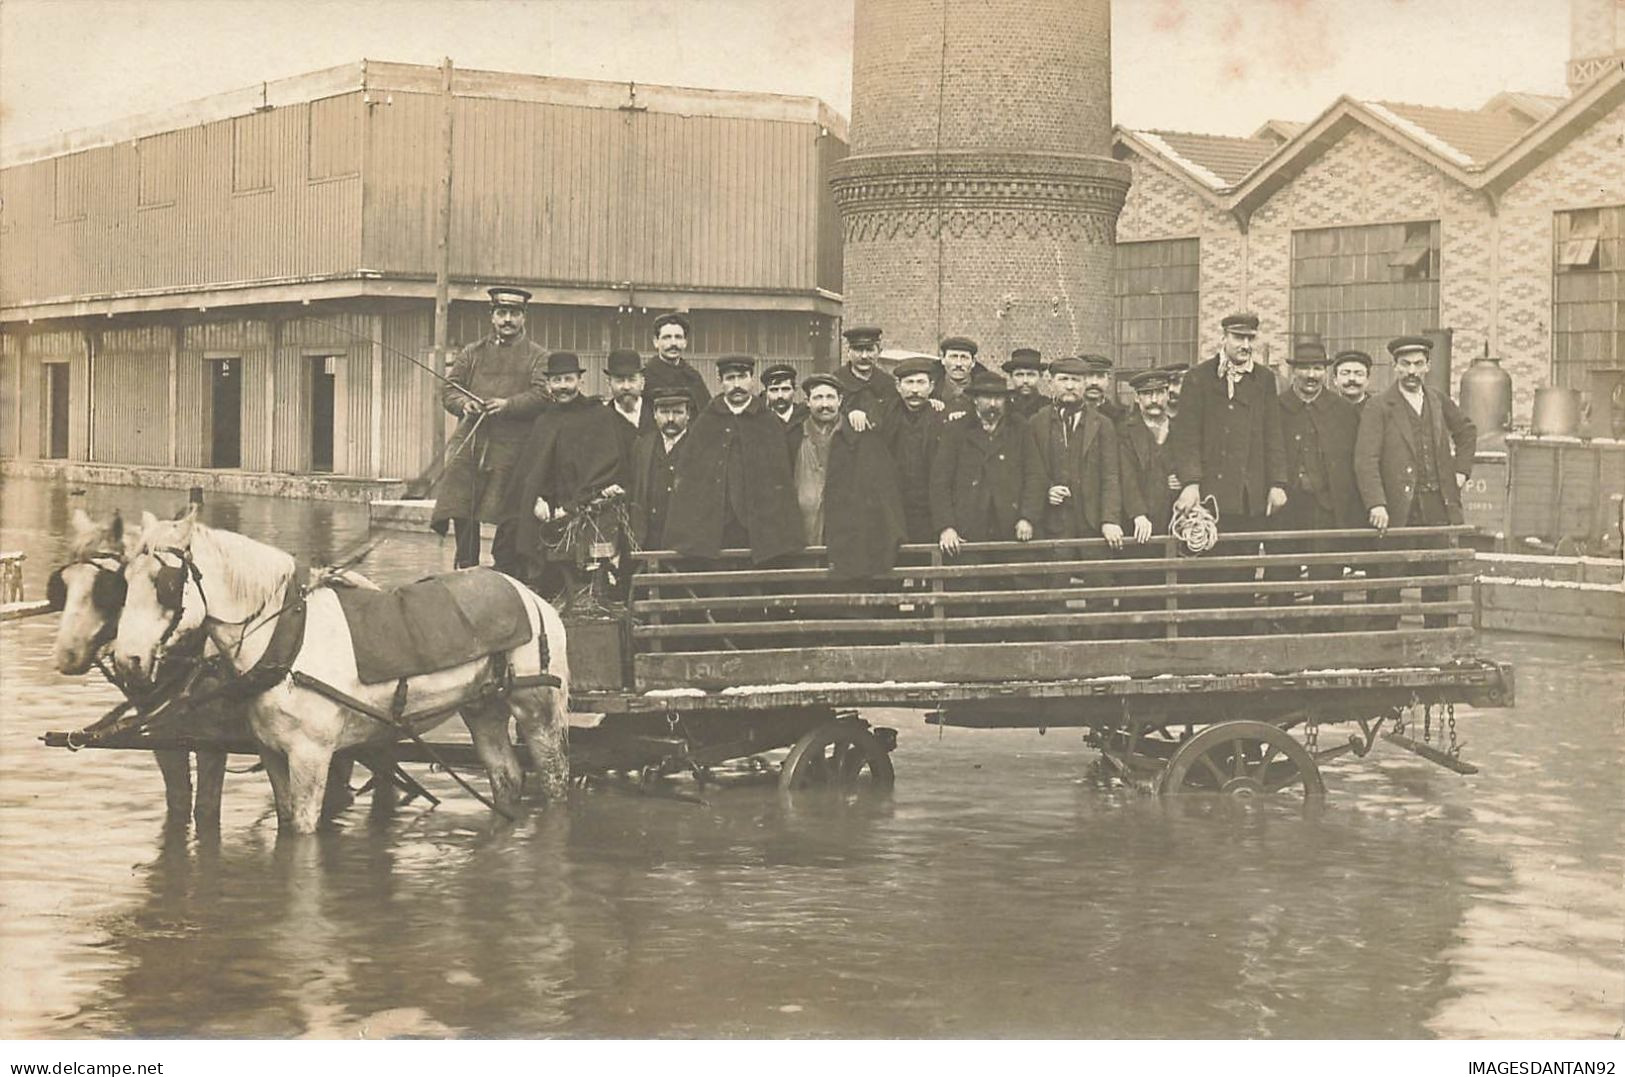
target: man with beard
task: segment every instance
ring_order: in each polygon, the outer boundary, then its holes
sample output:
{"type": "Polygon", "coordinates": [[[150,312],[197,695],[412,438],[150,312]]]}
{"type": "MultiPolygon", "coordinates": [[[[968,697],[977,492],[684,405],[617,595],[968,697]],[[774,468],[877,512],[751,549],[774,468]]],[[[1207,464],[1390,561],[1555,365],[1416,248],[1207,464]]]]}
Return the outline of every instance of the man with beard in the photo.
{"type": "Polygon", "coordinates": [[[943,371],[943,376],[934,396],[944,404],[950,420],[970,411],[971,404],[966,394],[975,370],[982,369],[977,362],[978,347],[975,341],[963,336],[951,336],[941,341],[939,349],[943,371]]]}
{"type": "Polygon", "coordinates": [[[666,524],[678,463],[693,414],[692,399],[684,388],[671,388],[652,395],[648,401],[652,409],[655,428],[639,437],[633,448],[631,459],[629,520],[632,537],[640,548],[655,550],[664,548],[666,524]]]}
{"type": "Polygon", "coordinates": [[[852,429],[862,432],[871,426],[882,424],[886,415],[898,403],[898,394],[894,377],[876,365],[880,351],[881,329],[858,325],[843,332],[848,348],[849,360],[840,366],[834,375],[838,381],[843,395],[843,406],[852,429]]]}
{"type": "Polygon", "coordinates": [[[653,321],[655,356],[644,365],[645,392],[649,393],[674,388],[683,388],[688,391],[697,408],[702,408],[709,402],[711,395],[702,375],[684,359],[691,332],[690,322],[683,314],[673,312],[660,315],[653,321]]]}
{"type": "Polygon", "coordinates": [[[817,373],[803,381],[809,413],[791,440],[790,458],[806,544],[826,546],[831,575],[837,578],[868,578],[888,571],[895,563],[897,547],[904,537],[904,525],[893,465],[879,431],[858,431],[842,416],[842,382],[832,375],[817,373]]]}
{"type": "Polygon", "coordinates": [[[1009,388],[1003,377],[981,367],[975,371],[964,392],[972,411],[944,425],[931,466],[931,508],[941,550],[951,556],[959,554],[963,542],[1031,540],[1044,498],[1042,469],[1038,466],[1024,420],[1008,415],[1009,388]]]}
{"type": "MultiPolygon", "coordinates": [[[[1286,531],[1324,530],[1359,527],[1363,511],[1354,476],[1353,455],[1359,420],[1358,409],[1338,394],[1326,389],[1327,360],[1324,345],[1316,339],[1299,341],[1290,360],[1290,384],[1280,395],[1288,484],[1286,504],[1277,517],[1277,526],[1286,531]]],[[[1326,538],[1275,543],[1276,552],[1320,553],[1342,548],[1348,544],[1326,538]]],[[[1310,564],[1309,580],[1341,579],[1343,566],[1336,564],[1310,564]]],[[[1287,580],[1297,577],[1293,569],[1275,569],[1265,578],[1287,580]]],[[[1317,591],[1316,603],[1341,603],[1341,595],[1317,591]]],[[[1342,627],[1336,620],[1311,624],[1314,629],[1336,631],[1342,627]]]]}
{"type": "Polygon", "coordinates": [[[748,547],[757,564],[803,549],[804,540],[781,422],[769,414],[753,391],[754,357],[733,354],[718,360],[722,391],[698,414],[687,437],[691,443],[679,460],[666,531],[667,544],[683,555],[715,560],[723,548],[748,547]]]}
{"type": "Polygon", "coordinates": [[[1087,388],[1096,369],[1084,358],[1066,357],[1052,363],[1051,376],[1056,396],[1053,402],[1039,411],[1030,423],[1031,449],[1045,495],[1038,531],[1040,537],[1052,539],[1103,536],[1115,550],[1123,545],[1117,427],[1094,406],[1086,405],[1087,388]]]}
{"type": "Polygon", "coordinates": [[[1082,378],[1083,403],[1114,424],[1126,418],[1127,410],[1115,400],[1113,365],[1111,358],[1098,354],[1086,354],[1081,357],[1084,370],[1082,378]]]}
{"type": "MultiPolygon", "coordinates": [[[[1448,396],[1425,384],[1432,344],[1427,337],[1407,336],[1389,342],[1396,381],[1361,411],[1354,453],[1354,469],[1360,495],[1368,510],[1368,523],[1381,534],[1391,527],[1436,526],[1463,523],[1460,491],[1470,474],[1476,447],[1476,426],[1448,396]]],[[[1455,615],[1426,615],[1426,627],[1445,627],[1455,622],[1455,615]]],[[[1449,588],[1425,588],[1423,601],[1447,600],[1449,588]]],[[[1397,602],[1397,591],[1372,591],[1372,602],[1397,602]]],[[[1403,574],[1403,565],[1383,571],[1385,575],[1403,574]]]]}
{"type": "Polygon", "coordinates": [[[594,497],[625,492],[619,481],[623,470],[618,421],[599,400],[580,394],[582,367],[576,353],[560,351],[549,354],[546,367],[550,405],[534,421],[522,455],[524,470],[515,486],[508,510],[516,525],[517,548],[530,564],[530,577],[541,582],[545,570],[550,575],[543,589],[551,592],[555,576],[568,594],[577,582],[581,551],[549,549],[551,525],[583,510],[594,497]]]}
{"type": "Polygon", "coordinates": [[[882,431],[896,470],[908,543],[929,543],[938,541],[939,530],[934,526],[931,509],[931,464],[943,426],[943,417],[930,400],[936,368],[935,361],[922,356],[902,360],[894,370],[900,395],[900,405],[882,431]]]}
{"type": "Polygon", "coordinates": [[[783,424],[787,434],[801,423],[807,417],[807,407],[796,399],[796,389],[797,373],[794,367],[785,362],[768,366],[762,376],[763,391],[760,397],[767,411],[783,424]]]}
{"type": "Polygon", "coordinates": [[[645,383],[640,355],[631,349],[613,349],[607,357],[606,372],[610,396],[606,405],[618,422],[616,428],[619,435],[623,460],[629,460],[632,448],[638,437],[654,429],[652,407],[645,403],[643,392],[645,383]]]}
{"type": "Polygon", "coordinates": [[[492,334],[461,349],[440,395],[444,409],[460,419],[449,441],[444,470],[437,485],[431,527],[444,536],[448,521],[454,530],[456,568],[472,567],[480,563],[480,523],[498,523],[500,541],[493,539],[493,558],[500,570],[512,573],[521,568],[509,554],[513,544],[501,532],[505,504],[530,424],[548,399],[544,373],[545,351],[526,336],[526,305],[532,294],[520,288],[498,287],[490,288],[492,334]]]}
{"type": "Polygon", "coordinates": [[[1335,357],[1331,372],[1336,391],[1346,400],[1359,409],[1363,409],[1370,398],[1367,390],[1372,362],[1371,356],[1364,352],[1353,348],[1339,352],[1335,357]]]}
{"type": "Polygon", "coordinates": [[[1157,369],[1168,376],[1168,385],[1167,418],[1171,420],[1177,415],[1180,397],[1185,377],[1190,368],[1190,363],[1173,363],[1165,365],[1157,369]]]}
{"type": "Polygon", "coordinates": [[[1040,351],[1030,348],[1019,348],[1011,351],[1011,357],[1001,368],[1010,378],[1014,390],[1010,405],[1012,411],[1026,419],[1030,419],[1051,401],[1039,390],[1043,367],[1040,351]]]}

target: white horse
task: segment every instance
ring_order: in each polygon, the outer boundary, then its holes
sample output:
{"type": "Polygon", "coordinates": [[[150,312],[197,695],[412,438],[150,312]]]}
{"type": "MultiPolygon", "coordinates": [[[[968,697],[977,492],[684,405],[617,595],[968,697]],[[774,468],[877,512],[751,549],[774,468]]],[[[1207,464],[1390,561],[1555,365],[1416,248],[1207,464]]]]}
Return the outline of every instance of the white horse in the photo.
{"type": "MultiPolygon", "coordinates": [[[[118,512],[98,523],[81,508],[75,508],[71,521],[70,560],[54,574],[47,597],[61,612],[53,653],[56,670],[65,675],[82,675],[90,669],[104,646],[112,641],[124,601],[126,542],[139,542],[133,532],[128,533],[118,512]]],[[[184,820],[190,812],[200,827],[218,824],[226,764],[226,752],[198,751],[195,802],[189,751],[163,750],[153,752],[164,779],[167,809],[171,818],[184,820]]]]}
{"type": "MultiPolygon", "coordinates": [[[[139,548],[131,552],[125,571],[127,594],[114,645],[115,661],[126,676],[148,678],[178,642],[197,632],[208,632],[207,653],[225,655],[239,674],[253,668],[267,649],[276,617],[297,597],[294,559],[284,552],[235,533],[206,527],[190,512],[180,520],[163,522],[144,513],[139,548]]],[[[533,639],[504,653],[515,678],[550,674],[559,679],[559,687],[516,687],[501,697],[478,693],[491,676],[489,656],[407,680],[408,713],[466,702],[459,709],[488,774],[495,803],[505,814],[519,802],[524,776],[508,734],[509,713],[516,718],[548,799],[563,799],[568,782],[567,727],[568,674],[564,626],[555,609],[521,584],[509,579],[528,613],[533,639]],[[545,637],[551,668],[542,669],[536,636],[545,637]]],[[[336,751],[397,740],[400,733],[311,689],[298,686],[290,676],[248,700],[249,719],[272,783],[280,822],[297,833],[312,833],[318,826],[330,761],[336,751]]],[[[303,641],[291,668],[381,712],[390,712],[396,683],[361,684],[345,615],[331,589],[319,588],[308,593],[303,641]]],[[[446,719],[443,714],[413,726],[419,734],[446,719]]]]}

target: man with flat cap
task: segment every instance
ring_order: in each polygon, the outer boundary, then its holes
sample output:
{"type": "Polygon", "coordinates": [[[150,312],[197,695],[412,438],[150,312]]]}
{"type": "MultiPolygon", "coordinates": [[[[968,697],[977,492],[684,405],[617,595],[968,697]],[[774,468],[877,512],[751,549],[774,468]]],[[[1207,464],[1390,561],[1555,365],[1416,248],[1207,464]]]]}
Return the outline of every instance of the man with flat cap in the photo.
{"type": "Polygon", "coordinates": [[[931,398],[937,373],[937,363],[924,355],[903,359],[894,370],[901,401],[882,432],[895,467],[908,543],[935,543],[941,531],[934,526],[931,508],[931,464],[945,419],[931,398]]]}
{"type": "Polygon", "coordinates": [[[1053,402],[1040,410],[1029,424],[1031,449],[1045,495],[1037,530],[1040,537],[1052,539],[1104,537],[1115,548],[1121,548],[1123,536],[1117,428],[1098,408],[1086,404],[1086,386],[1091,367],[1084,357],[1064,357],[1051,364],[1051,377],[1056,396],[1053,402]]]}
{"type": "Polygon", "coordinates": [[[652,410],[655,428],[639,437],[631,453],[629,523],[632,537],[641,549],[665,549],[665,532],[678,461],[685,448],[687,435],[694,411],[691,397],[686,389],[678,387],[658,391],[647,398],[647,404],[652,410]]]}
{"type": "Polygon", "coordinates": [[[782,423],[787,432],[796,427],[807,417],[807,407],[796,399],[798,373],[789,363],[775,363],[766,368],[761,377],[763,388],[761,399],[768,412],[782,423]]]}
{"type": "Polygon", "coordinates": [[[940,359],[943,369],[943,375],[937,387],[936,398],[943,402],[950,418],[968,412],[971,404],[966,394],[974,371],[981,368],[977,360],[978,346],[975,341],[963,336],[951,336],[942,340],[939,346],[940,359]]]}
{"type": "MultiPolygon", "coordinates": [[[[1354,469],[1360,495],[1368,511],[1368,523],[1381,534],[1391,527],[1438,526],[1463,523],[1461,489],[1469,477],[1476,448],[1476,426],[1449,397],[1425,383],[1433,343],[1424,336],[1402,336],[1389,343],[1396,380],[1361,411],[1354,453],[1354,469]]],[[[1454,615],[1427,615],[1426,627],[1442,627],[1455,623],[1454,615]]],[[[1449,588],[1425,588],[1423,601],[1448,600],[1449,588]]],[[[1397,591],[1373,591],[1373,602],[1397,602],[1397,591]]],[[[1390,576],[1406,571],[1401,565],[1383,572],[1390,576]]]]}
{"type": "Polygon", "coordinates": [[[904,539],[904,524],[893,464],[879,430],[857,431],[842,413],[843,382],[832,374],[816,373],[803,380],[809,414],[792,435],[789,453],[806,544],[826,546],[831,574],[838,578],[868,578],[888,571],[895,564],[897,547],[904,539]]]}
{"type": "Polygon", "coordinates": [[[1337,353],[1332,363],[1331,375],[1335,389],[1343,398],[1362,410],[1370,398],[1367,390],[1373,359],[1366,353],[1356,349],[1347,349],[1337,353]]]}
{"type": "Polygon", "coordinates": [[[872,425],[879,426],[898,400],[895,378],[877,365],[880,352],[881,329],[869,326],[854,326],[842,332],[848,347],[848,360],[834,372],[843,393],[843,408],[853,429],[861,432],[872,425]]]}
{"type": "Polygon", "coordinates": [[[1009,376],[1014,390],[1011,399],[1011,410],[1029,420],[1051,401],[1039,389],[1044,367],[1040,351],[1032,348],[1017,348],[1012,351],[1009,360],[1000,367],[1009,376]]]}
{"type": "MultiPolygon", "coordinates": [[[[1327,387],[1327,357],[1325,347],[1317,338],[1298,340],[1290,360],[1290,385],[1280,393],[1287,480],[1287,501],[1276,520],[1277,526],[1286,531],[1315,531],[1360,527],[1364,512],[1355,481],[1353,459],[1359,420],[1358,408],[1327,387]]],[[[1322,553],[1344,548],[1347,544],[1329,538],[1281,542],[1272,546],[1277,552],[1322,553]]],[[[1309,580],[1340,579],[1344,567],[1337,564],[1310,564],[1309,580]]],[[[1341,595],[1316,591],[1317,603],[1341,603],[1341,595]]],[[[1306,627],[1332,631],[1342,628],[1337,621],[1314,622],[1306,627]]],[[[1295,570],[1277,569],[1267,579],[1296,579],[1295,570]]]]}
{"type": "Polygon", "coordinates": [[[1184,379],[1190,368],[1190,363],[1176,362],[1157,368],[1160,372],[1166,374],[1168,378],[1167,392],[1168,396],[1166,414],[1168,419],[1172,419],[1177,415],[1180,397],[1183,387],[1184,379]]]}
{"type": "MultiPolygon", "coordinates": [[[[1167,535],[1174,501],[1180,488],[1167,456],[1169,375],[1159,368],[1138,371],[1129,379],[1136,396],[1135,407],[1118,426],[1118,454],[1124,525],[1133,543],[1127,547],[1133,557],[1161,558],[1163,546],[1146,546],[1154,537],[1167,535]]],[[[1151,597],[1130,597],[1121,599],[1120,608],[1125,611],[1163,609],[1164,599],[1151,597]]],[[[1124,586],[1144,586],[1164,583],[1164,573],[1155,572],[1120,577],[1124,586]]],[[[1126,635],[1151,638],[1159,637],[1164,630],[1160,625],[1126,626],[1126,635]]]]}
{"type": "Polygon", "coordinates": [[[1115,400],[1113,361],[1108,357],[1094,352],[1079,357],[1083,369],[1082,386],[1084,404],[1114,424],[1126,417],[1128,410],[1115,400]]]}
{"type": "MultiPolygon", "coordinates": [[[[489,288],[492,333],[460,350],[440,395],[444,409],[460,419],[448,443],[444,469],[438,483],[431,525],[443,536],[449,520],[455,534],[455,564],[458,569],[480,564],[480,522],[501,523],[510,484],[532,421],[546,403],[545,352],[526,335],[526,306],[531,293],[516,287],[489,288]]],[[[512,573],[524,571],[508,554],[512,543],[493,540],[493,557],[499,569],[512,573]]]]}
{"type": "Polygon", "coordinates": [[[515,522],[517,548],[529,563],[529,577],[540,582],[544,571],[557,575],[543,589],[553,591],[552,583],[562,583],[567,593],[577,583],[585,552],[555,547],[564,521],[583,511],[596,496],[624,493],[620,422],[599,400],[580,393],[583,368],[576,353],[558,350],[547,357],[546,374],[551,403],[536,417],[524,446],[519,473],[507,511],[515,522]]]}
{"type": "Polygon", "coordinates": [[[1043,475],[1024,421],[1008,412],[1009,387],[1002,375],[978,367],[964,391],[972,411],[945,423],[931,464],[931,506],[939,544],[944,553],[957,556],[963,542],[1030,540],[1034,535],[1034,521],[1039,518],[1044,500],[1043,475]]]}
{"type": "Polygon", "coordinates": [[[604,404],[618,421],[617,429],[625,461],[629,460],[632,447],[638,437],[654,429],[653,408],[644,401],[645,382],[641,357],[633,349],[613,349],[608,355],[605,369],[610,397],[604,404]]]}
{"type": "Polygon", "coordinates": [[[669,546],[685,556],[715,560],[723,549],[749,547],[754,562],[762,563],[800,550],[806,545],[786,448],[787,439],[780,420],[769,414],[753,390],[754,357],[730,354],[717,360],[722,391],[701,410],[688,435],[690,444],[679,460],[665,537],[669,546]]]}
{"type": "Polygon", "coordinates": [[[684,355],[689,345],[691,327],[689,319],[681,313],[669,312],[657,316],[653,322],[655,355],[644,365],[645,393],[679,387],[688,390],[697,408],[704,408],[712,396],[701,373],[686,361],[684,355]]]}

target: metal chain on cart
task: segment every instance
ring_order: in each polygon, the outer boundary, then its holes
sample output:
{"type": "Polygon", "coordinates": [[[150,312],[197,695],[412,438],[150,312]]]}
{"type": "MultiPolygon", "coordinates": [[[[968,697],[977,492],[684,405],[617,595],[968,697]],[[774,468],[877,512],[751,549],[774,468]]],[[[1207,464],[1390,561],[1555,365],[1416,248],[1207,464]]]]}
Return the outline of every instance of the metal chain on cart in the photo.
{"type": "Polygon", "coordinates": [[[1319,725],[1318,718],[1312,715],[1308,719],[1305,726],[1305,744],[1309,754],[1314,755],[1318,750],[1318,741],[1319,725]]]}
{"type": "Polygon", "coordinates": [[[1428,703],[1423,705],[1423,744],[1431,744],[1432,726],[1432,704],[1428,703]]]}
{"type": "Polygon", "coordinates": [[[1459,757],[1459,749],[1457,738],[1455,711],[1454,703],[1450,702],[1447,706],[1448,740],[1448,752],[1451,757],[1459,757]]]}

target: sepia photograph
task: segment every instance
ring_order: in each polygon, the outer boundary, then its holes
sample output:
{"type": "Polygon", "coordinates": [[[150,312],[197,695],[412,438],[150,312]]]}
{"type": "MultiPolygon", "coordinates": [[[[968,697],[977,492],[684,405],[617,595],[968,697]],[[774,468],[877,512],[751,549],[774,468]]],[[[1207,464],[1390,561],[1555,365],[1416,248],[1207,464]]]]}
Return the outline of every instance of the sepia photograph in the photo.
{"type": "Polygon", "coordinates": [[[285,1074],[289,1066],[747,1065],[978,1070],[999,1067],[1613,1074],[1625,1050],[1625,0],[0,0],[0,1054],[13,1074],[285,1074]]]}

